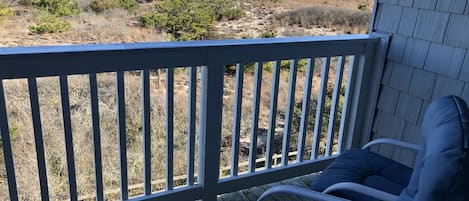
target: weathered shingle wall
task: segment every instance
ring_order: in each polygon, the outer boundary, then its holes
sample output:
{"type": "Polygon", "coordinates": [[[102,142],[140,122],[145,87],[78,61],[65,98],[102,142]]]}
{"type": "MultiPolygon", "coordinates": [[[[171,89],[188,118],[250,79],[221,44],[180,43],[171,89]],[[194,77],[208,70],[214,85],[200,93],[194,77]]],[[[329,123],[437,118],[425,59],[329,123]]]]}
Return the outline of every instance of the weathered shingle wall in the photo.
{"type": "MultiPolygon", "coordinates": [[[[420,140],[420,128],[425,111],[432,99],[451,94],[461,96],[469,102],[469,0],[378,0],[373,27],[373,31],[376,32],[392,34],[392,39],[387,57],[381,88],[372,130],[372,139],[385,137],[398,139],[418,144],[420,140]]],[[[410,166],[413,161],[414,153],[383,146],[378,150],[381,154],[398,159],[410,166]]]]}

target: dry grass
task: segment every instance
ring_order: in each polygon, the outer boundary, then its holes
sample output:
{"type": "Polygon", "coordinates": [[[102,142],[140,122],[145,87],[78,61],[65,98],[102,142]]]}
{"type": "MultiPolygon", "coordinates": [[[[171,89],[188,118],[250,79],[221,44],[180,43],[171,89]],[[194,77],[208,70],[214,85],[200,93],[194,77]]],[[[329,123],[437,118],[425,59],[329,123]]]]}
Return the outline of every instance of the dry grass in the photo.
{"type": "Polygon", "coordinates": [[[369,25],[369,21],[371,17],[371,13],[369,12],[357,10],[352,10],[341,8],[326,6],[314,6],[310,7],[305,7],[293,10],[283,12],[273,15],[272,20],[274,25],[281,26],[296,26],[309,28],[312,27],[338,28],[350,33],[365,33],[367,30],[369,25]]]}
{"type": "MultiPolygon", "coordinates": [[[[13,147],[17,176],[17,180],[20,191],[20,200],[39,200],[39,194],[36,159],[29,102],[26,80],[13,80],[4,82],[8,101],[9,123],[12,129],[17,129],[18,134],[13,137],[13,147]]],[[[62,200],[68,198],[68,189],[67,170],[61,112],[61,103],[58,82],[58,78],[40,78],[38,81],[44,142],[48,173],[49,190],[53,200],[62,200]]],[[[93,149],[90,105],[88,93],[88,82],[85,76],[70,76],[69,81],[71,114],[77,177],[79,196],[94,194],[93,149]]],[[[98,77],[100,116],[103,163],[103,174],[105,190],[118,189],[119,181],[118,140],[116,123],[117,119],[115,103],[115,77],[111,74],[103,74],[98,77]]],[[[142,170],[141,109],[140,80],[135,75],[126,74],[126,113],[129,185],[143,182],[142,170]]],[[[153,86],[151,100],[152,98],[152,161],[153,179],[164,178],[164,167],[159,161],[164,161],[165,151],[165,126],[164,89],[159,89],[153,86]]],[[[175,160],[175,175],[181,175],[185,173],[185,146],[185,123],[188,119],[182,114],[187,114],[185,104],[174,108],[176,126],[175,131],[175,144],[174,157],[179,160],[175,160]]],[[[187,102],[187,93],[175,93],[175,99],[182,102],[187,102]]],[[[5,184],[2,180],[3,192],[7,192],[5,184]]]]}
{"type": "MultiPolygon", "coordinates": [[[[12,131],[12,141],[20,200],[39,200],[40,196],[34,138],[29,99],[28,89],[26,79],[4,81],[7,98],[9,117],[9,124],[12,131]]],[[[61,200],[68,199],[67,165],[65,151],[59,82],[57,77],[38,78],[38,86],[49,188],[50,195],[52,200],[61,200]]],[[[94,194],[93,145],[92,137],[90,101],[87,76],[79,75],[69,77],[70,102],[77,182],[79,196],[88,196],[94,194]]],[[[111,191],[119,189],[119,175],[118,142],[115,85],[115,73],[98,74],[98,85],[104,185],[106,191],[111,191]]],[[[129,185],[143,183],[143,163],[141,131],[142,127],[141,96],[141,83],[140,78],[137,74],[128,72],[125,77],[125,84],[127,147],[129,185]]],[[[166,91],[163,78],[159,87],[155,79],[151,80],[151,92],[152,179],[157,180],[165,177],[165,95],[166,91]]],[[[187,70],[178,70],[175,77],[174,138],[174,175],[184,175],[186,170],[187,121],[188,81],[187,70]]],[[[221,166],[226,166],[230,165],[232,123],[235,79],[232,75],[225,75],[223,115],[221,166]]],[[[244,82],[241,133],[242,138],[248,138],[251,125],[251,109],[253,93],[253,72],[246,72],[244,82]]],[[[271,81],[272,74],[264,69],[262,82],[259,127],[267,129],[268,121],[271,81]]],[[[281,133],[288,90],[288,72],[281,72],[278,106],[278,129],[281,133]]],[[[0,162],[0,200],[7,200],[6,175],[1,157],[0,162]]],[[[297,77],[295,102],[299,104],[302,100],[304,82],[304,73],[298,73],[297,77]]],[[[319,63],[317,63],[313,85],[313,92],[317,92],[319,85],[319,63]]],[[[293,131],[291,147],[296,147],[296,131],[293,131]]],[[[308,142],[310,147],[312,139],[312,127],[308,132],[308,142]]],[[[247,161],[245,153],[240,152],[241,162],[247,161]]],[[[140,194],[144,188],[136,188],[131,193],[140,194]]],[[[108,199],[117,199],[118,194],[108,195],[108,199]]],[[[330,77],[334,75],[334,70],[330,70],[330,77]]],[[[198,92],[200,92],[200,79],[198,85],[198,92]]],[[[200,101],[200,94],[196,98],[200,101]]]]}
{"type": "Polygon", "coordinates": [[[339,7],[353,10],[358,8],[359,5],[368,5],[368,9],[372,10],[371,9],[374,2],[373,0],[245,0],[243,1],[255,3],[256,5],[263,6],[281,6],[288,9],[296,9],[305,7],[310,6],[317,6],[322,5],[326,6],[339,7]]]}

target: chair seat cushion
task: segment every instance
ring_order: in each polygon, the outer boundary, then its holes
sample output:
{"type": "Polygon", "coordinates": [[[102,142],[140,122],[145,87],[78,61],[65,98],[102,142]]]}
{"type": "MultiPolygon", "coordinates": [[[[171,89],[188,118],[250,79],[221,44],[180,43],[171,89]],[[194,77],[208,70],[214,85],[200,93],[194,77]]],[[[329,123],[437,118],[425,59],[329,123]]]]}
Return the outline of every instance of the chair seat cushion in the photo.
{"type": "MultiPolygon", "coordinates": [[[[341,154],[318,178],[312,185],[313,190],[321,192],[330,186],[337,183],[344,182],[352,182],[361,184],[393,194],[399,195],[403,189],[407,186],[412,173],[412,169],[392,160],[371,152],[363,150],[354,149],[341,154]]],[[[357,201],[374,201],[375,199],[356,193],[348,191],[338,191],[333,193],[334,195],[357,201]]]]}

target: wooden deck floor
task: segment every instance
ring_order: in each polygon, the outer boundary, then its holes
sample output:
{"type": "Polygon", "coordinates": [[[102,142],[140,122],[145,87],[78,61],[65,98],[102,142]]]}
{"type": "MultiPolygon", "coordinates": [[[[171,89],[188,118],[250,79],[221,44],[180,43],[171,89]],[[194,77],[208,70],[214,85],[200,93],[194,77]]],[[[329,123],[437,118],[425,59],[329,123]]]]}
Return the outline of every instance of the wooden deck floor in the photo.
{"type": "MultiPolygon", "coordinates": [[[[309,189],[312,183],[319,174],[320,173],[316,173],[308,175],[290,179],[284,181],[268,184],[266,185],[243,190],[236,192],[226,194],[219,196],[218,201],[256,201],[260,196],[264,192],[271,187],[279,185],[291,185],[309,189]]],[[[301,199],[296,197],[290,196],[275,196],[268,200],[271,201],[305,201],[308,199],[301,199]]]]}

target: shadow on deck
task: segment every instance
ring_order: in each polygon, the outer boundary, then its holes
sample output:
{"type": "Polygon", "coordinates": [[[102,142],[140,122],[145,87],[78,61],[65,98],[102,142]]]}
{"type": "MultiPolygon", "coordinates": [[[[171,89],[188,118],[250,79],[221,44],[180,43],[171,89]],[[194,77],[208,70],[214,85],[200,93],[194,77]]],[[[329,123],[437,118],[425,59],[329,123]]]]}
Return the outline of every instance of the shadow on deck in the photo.
{"type": "MultiPolygon", "coordinates": [[[[310,189],[313,181],[318,177],[320,173],[314,173],[307,175],[298,177],[282,181],[268,184],[239,191],[225,194],[219,196],[217,200],[220,201],[255,201],[266,191],[270,188],[274,186],[283,185],[290,185],[310,189]]],[[[307,201],[307,199],[303,199],[296,197],[289,196],[285,195],[286,196],[274,196],[269,199],[269,201],[307,201]]]]}

